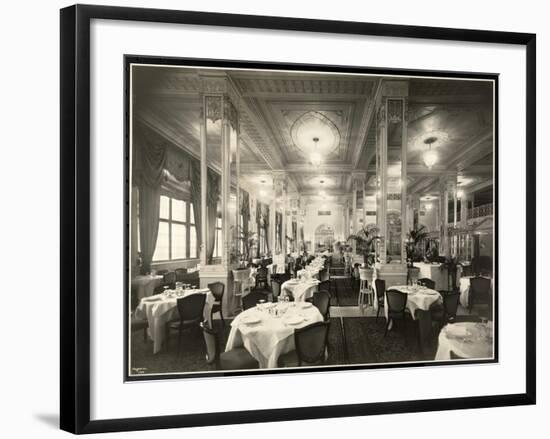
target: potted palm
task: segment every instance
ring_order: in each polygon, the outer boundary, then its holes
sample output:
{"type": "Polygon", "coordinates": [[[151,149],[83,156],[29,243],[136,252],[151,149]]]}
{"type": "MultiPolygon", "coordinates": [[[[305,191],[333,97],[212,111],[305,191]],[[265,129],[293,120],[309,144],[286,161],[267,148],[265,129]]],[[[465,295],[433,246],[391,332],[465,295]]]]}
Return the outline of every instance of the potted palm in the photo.
{"type": "Polygon", "coordinates": [[[356,245],[356,250],[362,254],[364,262],[362,265],[363,268],[370,268],[374,265],[375,259],[374,246],[374,242],[381,239],[377,234],[379,229],[373,227],[369,229],[363,226],[361,230],[355,234],[348,235],[347,241],[355,241],[356,245]]]}
{"type": "Polygon", "coordinates": [[[408,238],[406,244],[406,251],[408,270],[408,279],[412,281],[414,279],[418,279],[420,269],[418,267],[414,267],[414,262],[422,259],[418,258],[418,246],[428,235],[428,234],[424,225],[420,226],[421,227],[416,226],[415,228],[410,230],[408,234],[408,238]]]}
{"type": "Polygon", "coordinates": [[[239,239],[243,244],[242,249],[243,247],[243,259],[246,263],[251,261],[252,249],[256,247],[257,244],[256,233],[249,230],[245,231],[240,226],[240,235],[239,239]]]}

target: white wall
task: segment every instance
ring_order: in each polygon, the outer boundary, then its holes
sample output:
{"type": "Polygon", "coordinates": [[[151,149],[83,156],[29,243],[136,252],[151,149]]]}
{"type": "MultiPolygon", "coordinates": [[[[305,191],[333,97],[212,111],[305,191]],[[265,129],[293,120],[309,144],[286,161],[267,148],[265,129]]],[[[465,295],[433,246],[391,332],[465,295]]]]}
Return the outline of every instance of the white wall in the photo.
{"type": "Polygon", "coordinates": [[[306,215],[304,219],[304,236],[305,240],[314,243],[314,235],[315,231],[320,225],[325,224],[333,228],[335,235],[334,237],[336,241],[340,241],[346,239],[344,228],[344,206],[336,203],[326,202],[326,208],[323,206],[324,202],[314,202],[312,201],[306,205],[306,215]],[[331,216],[325,215],[321,216],[317,215],[319,210],[331,210],[331,216]]]}
{"type": "MultiPolygon", "coordinates": [[[[55,0],[47,2],[32,0],[25,2],[7,2],[4,6],[4,19],[0,28],[4,63],[0,72],[0,82],[3,86],[1,112],[7,122],[3,126],[3,156],[0,162],[0,183],[3,205],[16,210],[18,215],[0,215],[0,229],[3,251],[0,255],[0,265],[11,269],[4,279],[2,291],[7,294],[21,291],[21,279],[28,279],[29,255],[36,249],[42,262],[33,265],[33,279],[40,279],[40,287],[31,293],[33,306],[2,313],[3,334],[2,352],[6,357],[0,364],[0,372],[5,377],[0,398],[3,414],[0,430],[4,437],[39,437],[43,439],[70,437],[58,430],[59,306],[58,300],[59,282],[59,149],[58,87],[59,43],[58,9],[72,2],[55,0]],[[29,108],[28,88],[32,87],[32,112],[29,108]]],[[[526,0],[519,4],[512,2],[465,0],[452,9],[452,14],[436,0],[416,2],[396,0],[390,5],[386,2],[359,3],[353,0],[314,3],[280,0],[276,2],[258,2],[254,0],[212,1],[134,0],[87,0],[87,3],[303,17],[531,32],[537,32],[539,127],[550,118],[547,102],[550,98],[549,78],[550,29],[548,25],[548,11],[545,2],[526,0]]],[[[547,431],[550,388],[546,373],[539,373],[538,406],[435,412],[263,424],[256,424],[101,435],[102,438],[197,438],[206,439],[224,437],[252,438],[313,437],[317,439],[340,437],[344,434],[378,436],[387,435],[388,425],[392,427],[392,436],[410,439],[426,437],[426,431],[444,432],[446,439],[464,438],[465,433],[472,437],[519,437],[525,435],[527,427],[532,431],[547,431]]],[[[550,173],[542,171],[548,167],[550,150],[540,147],[550,142],[548,131],[540,128],[538,135],[538,265],[539,279],[544,279],[544,268],[549,265],[550,231],[545,225],[549,220],[550,173]]],[[[541,318],[549,303],[542,281],[538,288],[538,370],[546,372],[548,365],[550,322],[541,318]]],[[[368,382],[360,382],[361,386],[368,392],[368,382]]]]}

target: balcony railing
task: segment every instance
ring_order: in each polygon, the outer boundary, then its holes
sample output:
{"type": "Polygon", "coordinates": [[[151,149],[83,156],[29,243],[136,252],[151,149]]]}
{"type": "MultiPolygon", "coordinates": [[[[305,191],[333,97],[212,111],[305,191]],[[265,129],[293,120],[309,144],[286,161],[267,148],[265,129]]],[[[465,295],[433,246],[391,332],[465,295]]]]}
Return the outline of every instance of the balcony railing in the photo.
{"type": "Polygon", "coordinates": [[[469,209],[468,214],[468,218],[478,218],[493,215],[493,204],[491,203],[475,207],[471,209],[469,209]]]}

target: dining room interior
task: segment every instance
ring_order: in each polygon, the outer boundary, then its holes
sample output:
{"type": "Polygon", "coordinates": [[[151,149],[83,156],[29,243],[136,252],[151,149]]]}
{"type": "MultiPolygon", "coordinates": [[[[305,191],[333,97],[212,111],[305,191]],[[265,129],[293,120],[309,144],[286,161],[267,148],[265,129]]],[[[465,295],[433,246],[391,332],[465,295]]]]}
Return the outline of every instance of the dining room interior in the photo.
{"type": "Polygon", "coordinates": [[[285,369],[289,371],[403,364],[441,365],[496,360],[497,300],[496,226],[497,222],[495,80],[478,77],[447,77],[443,74],[414,76],[383,72],[353,73],[289,69],[237,68],[139,63],[129,66],[128,242],[127,335],[128,377],[285,369]]]}

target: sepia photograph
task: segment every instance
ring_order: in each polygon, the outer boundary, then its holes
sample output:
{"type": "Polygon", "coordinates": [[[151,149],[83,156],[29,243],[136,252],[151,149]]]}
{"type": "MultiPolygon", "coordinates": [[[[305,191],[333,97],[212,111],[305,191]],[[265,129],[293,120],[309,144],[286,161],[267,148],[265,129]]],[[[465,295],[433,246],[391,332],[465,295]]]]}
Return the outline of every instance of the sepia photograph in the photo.
{"type": "Polygon", "coordinates": [[[123,293],[126,305],[126,379],[176,378],[222,374],[292,373],[361,368],[437,366],[498,361],[497,216],[497,75],[390,70],[267,65],[126,56],[127,178],[125,215],[127,286],[123,293]]]}

